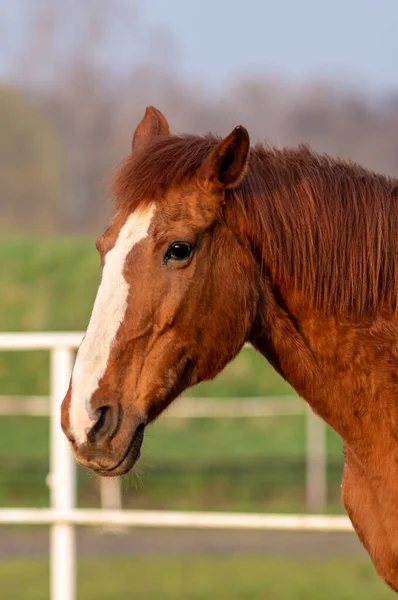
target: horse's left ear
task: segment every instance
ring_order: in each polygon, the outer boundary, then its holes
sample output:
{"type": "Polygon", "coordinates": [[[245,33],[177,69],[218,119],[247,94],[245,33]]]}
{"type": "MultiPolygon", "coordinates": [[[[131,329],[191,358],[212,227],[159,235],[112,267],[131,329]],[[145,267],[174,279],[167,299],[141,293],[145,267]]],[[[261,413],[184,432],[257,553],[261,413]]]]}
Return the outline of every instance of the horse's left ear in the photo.
{"type": "Polygon", "coordinates": [[[250,146],[250,139],[247,130],[241,126],[237,126],[231,133],[220,142],[209,154],[199,168],[197,174],[199,184],[207,191],[219,191],[237,186],[244,176],[246,171],[250,146]]]}
{"type": "Polygon", "coordinates": [[[132,142],[132,148],[133,150],[149,139],[151,137],[159,135],[169,135],[170,131],[168,122],[165,116],[158,109],[153,106],[148,106],[146,109],[145,114],[135,130],[132,142]]]}

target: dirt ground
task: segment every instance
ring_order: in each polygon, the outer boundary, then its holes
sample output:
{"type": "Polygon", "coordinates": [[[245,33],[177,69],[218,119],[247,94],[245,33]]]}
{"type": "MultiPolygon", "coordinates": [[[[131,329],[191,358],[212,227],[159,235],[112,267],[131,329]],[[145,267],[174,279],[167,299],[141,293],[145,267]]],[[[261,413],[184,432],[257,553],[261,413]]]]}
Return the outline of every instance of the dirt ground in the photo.
{"type": "MultiPolygon", "coordinates": [[[[105,532],[99,529],[78,528],[77,533],[77,546],[79,554],[86,555],[186,555],[241,555],[260,554],[284,557],[322,557],[342,555],[348,556],[359,555],[364,551],[354,533],[280,532],[261,532],[221,531],[126,529],[119,532],[105,532]]],[[[0,558],[10,558],[40,556],[48,556],[49,546],[49,528],[38,528],[20,529],[16,527],[3,527],[0,531],[0,558]]]]}

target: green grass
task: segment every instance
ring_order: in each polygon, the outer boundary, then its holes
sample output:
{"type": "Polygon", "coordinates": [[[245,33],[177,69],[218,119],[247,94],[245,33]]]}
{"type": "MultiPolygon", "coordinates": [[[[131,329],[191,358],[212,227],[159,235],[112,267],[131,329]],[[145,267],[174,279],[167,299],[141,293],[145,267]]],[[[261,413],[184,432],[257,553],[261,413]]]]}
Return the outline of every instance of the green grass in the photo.
{"type": "MultiPolygon", "coordinates": [[[[261,600],[265,599],[282,600],[391,600],[396,596],[378,578],[368,558],[282,559],[255,556],[226,558],[215,556],[204,558],[191,557],[161,558],[155,556],[150,558],[129,558],[83,559],[79,560],[78,577],[79,600],[124,600],[132,598],[136,600],[261,600]]],[[[48,565],[44,560],[31,560],[3,560],[0,564],[1,600],[48,600],[48,565]]]]}
{"type": "MultiPolygon", "coordinates": [[[[140,508],[214,510],[285,511],[305,511],[305,416],[292,416],[263,419],[205,419],[178,421],[160,420],[148,428],[144,442],[143,455],[138,466],[139,477],[130,475],[123,479],[124,505],[140,508]]],[[[48,505],[48,491],[45,482],[49,461],[49,436],[48,419],[39,417],[32,418],[0,417],[0,456],[3,464],[0,474],[0,506],[48,505]]],[[[330,430],[327,441],[329,462],[329,510],[340,513],[340,486],[342,459],[341,441],[330,430]]],[[[98,486],[96,477],[79,468],[79,498],[83,506],[98,506],[98,486]]]]}
{"type": "Polygon", "coordinates": [[[100,266],[93,239],[79,238],[32,238],[20,237],[6,238],[0,239],[0,279],[2,292],[0,318],[0,330],[9,331],[17,328],[21,331],[48,330],[77,330],[85,328],[100,277],[100,266]]]}
{"type": "MultiPolygon", "coordinates": [[[[100,276],[100,266],[93,239],[77,238],[72,239],[64,238],[27,238],[18,237],[0,239],[0,331],[31,331],[84,330],[87,324],[100,276]]],[[[16,352],[0,354],[0,381],[2,393],[29,394],[48,393],[48,352],[16,352]]]]}

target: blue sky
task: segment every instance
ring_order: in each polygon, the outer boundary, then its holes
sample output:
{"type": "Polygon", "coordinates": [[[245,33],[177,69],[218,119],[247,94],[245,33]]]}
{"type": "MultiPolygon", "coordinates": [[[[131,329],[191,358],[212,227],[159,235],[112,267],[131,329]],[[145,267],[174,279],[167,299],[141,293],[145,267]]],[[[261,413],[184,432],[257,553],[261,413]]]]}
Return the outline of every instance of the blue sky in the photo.
{"type": "MultiPolygon", "coordinates": [[[[141,23],[155,31],[167,30],[175,41],[175,58],[173,67],[182,78],[205,83],[207,87],[217,89],[242,74],[260,73],[295,80],[306,80],[316,78],[329,78],[349,84],[359,85],[375,91],[398,89],[398,0],[272,0],[151,0],[145,1],[124,0],[132,6],[138,3],[141,23]]],[[[18,7],[22,0],[0,0],[0,35],[6,35],[11,45],[17,43],[20,32],[18,25],[18,7]]],[[[133,33],[129,36],[127,27],[123,36],[111,38],[110,56],[125,57],[127,65],[135,55],[138,60],[149,48],[140,47],[133,33]]],[[[0,71],[6,72],[7,56],[0,58],[0,71]]],[[[153,54],[165,62],[154,42],[153,54]]]]}
{"type": "Polygon", "coordinates": [[[180,0],[148,0],[143,11],[147,23],[165,26],[175,37],[178,45],[181,72],[187,77],[207,79],[216,85],[231,80],[237,73],[260,72],[295,79],[304,79],[329,76],[349,82],[390,89],[398,88],[398,0],[200,0],[196,1],[180,0]]]}

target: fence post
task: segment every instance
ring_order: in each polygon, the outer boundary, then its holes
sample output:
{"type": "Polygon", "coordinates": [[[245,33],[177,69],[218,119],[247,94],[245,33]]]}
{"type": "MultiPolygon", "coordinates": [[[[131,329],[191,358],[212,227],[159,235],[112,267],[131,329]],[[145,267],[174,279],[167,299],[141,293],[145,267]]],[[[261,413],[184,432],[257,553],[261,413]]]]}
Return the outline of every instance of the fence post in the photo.
{"type": "MultiPolygon", "coordinates": [[[[53,510],[66,511],[72,510],[75,506],[75,475],[74,458],[60,426],[60,405],[68,387],[71,373],[73,357],[71,349],[63,347],[54,347],[51,351],[51,371],[50,375],[51,389],[50,433],[51,455],[50,487],[51,491],[51,506],[53,510]]],[[[50,535],[50,600],[75,600],[75,534],[73,525],[62,523],[55,523],[51,526],[50,535]]]]}
{"type": "Polygon", "coordinates": [[[101,508],[107,510],[120,510],[122,507],[122,502],[121,483],[119,478],[101,478],[99,482],[100,488],[101,508]]]}
{"type": "MultiPolygon", "coordinates": [[[[101,508],[105,510],[122,510],[122,495],[121,482],[119,478],[100,478],[100,496],[101,508]]],[[[101,528],[106,532],[117,534],[124,532],[126,528],[121,525],[105,525],[101,528]]]]}
{"type": "Polygon", "coordinates": [[[326,466],[326,444],[325,435],[326,427],[322,420],[307,405],[306,450],[306,502],[307,510],[316,512],[319,511],[323,512],[326,507],[327,489],[326,466]]]}

